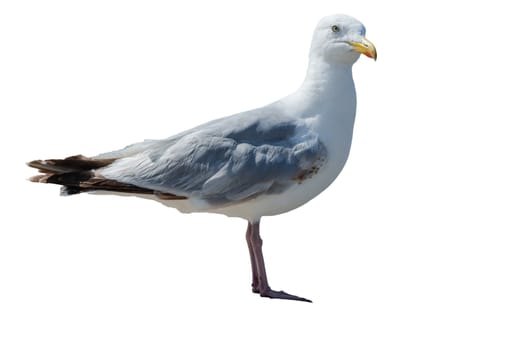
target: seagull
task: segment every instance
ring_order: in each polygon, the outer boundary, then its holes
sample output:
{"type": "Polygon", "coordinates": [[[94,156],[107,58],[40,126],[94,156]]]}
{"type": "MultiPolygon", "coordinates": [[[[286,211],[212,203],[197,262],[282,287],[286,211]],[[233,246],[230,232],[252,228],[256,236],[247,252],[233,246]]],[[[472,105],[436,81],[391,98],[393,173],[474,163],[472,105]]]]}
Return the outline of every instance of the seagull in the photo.
{"type": "Polygon", "coordinates": [[[39,174],[30,178],[31,182],[61,184],[61,195],[72,195],[85,192],[131,195],[156,201],[185,213],[200,212],[215,213],[247,220],[246,240],[249,250],[252,275],[252,291],[263,297],[311,302],[307,299],[281,291],[273,290],[269,285],[264,262],[260,232],[261,217],[286,213],[303,205],[318,195],[334,181],[345,165],[351,146],[356,109],[356,94],[351,68],[362,54],[376,61],[377,55],[375,45],[365,38],[365,27],[361,22],[350,16],[339,14],[325,17],[318,23],[313,34],[306,77],[298,90],[283,98],[263,107],[214,120],[165,139],[139,142],[118,150],[91,157],[77,155],[62,159],[34,160],[27,165],[39,170],[39,174]]]}

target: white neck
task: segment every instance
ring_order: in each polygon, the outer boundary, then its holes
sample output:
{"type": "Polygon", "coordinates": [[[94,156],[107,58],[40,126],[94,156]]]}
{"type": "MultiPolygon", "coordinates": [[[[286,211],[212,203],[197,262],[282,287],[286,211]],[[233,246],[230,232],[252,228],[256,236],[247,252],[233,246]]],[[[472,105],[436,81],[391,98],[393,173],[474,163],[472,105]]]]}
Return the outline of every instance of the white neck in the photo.
{"type": "Polygon", "coordinates": [[[352,124],[355,115],[356,97],[355,89],[350,64],[329,64],[319,57],[311,57],[306,77],[303,83],[297,91],[283,100],[292,114],[302,118],[310,118],[319,114],[323,114],[329,108],[339,111],[343,113],[331,114],[336,117],[348,119],[352,124]],[[303,106],[303,110],[296,110],[296,106],[303,106]]]}
{"type": "Polygon", "coordinates": [[[311,91],[318,94],[333,95],[337,92],[342,91],[349,91],[354,90],[354,86],[351,69],[351,65],[347,64],[330,64],[323,60],[317,57],[313,57],[310,61],[306,77],[301,89],[307,91],[311,91]]]}

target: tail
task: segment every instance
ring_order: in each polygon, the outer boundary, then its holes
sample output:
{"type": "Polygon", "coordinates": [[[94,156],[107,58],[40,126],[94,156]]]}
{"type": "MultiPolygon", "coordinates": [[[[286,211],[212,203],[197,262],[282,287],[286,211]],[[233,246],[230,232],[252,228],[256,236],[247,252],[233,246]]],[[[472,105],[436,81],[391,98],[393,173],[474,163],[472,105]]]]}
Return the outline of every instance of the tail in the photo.
{"type": "Polygon", "coordinates": [[[71,195],[84,192],[97,191],[106,191],[136,194],[152,194],[164,199],[185,199],[186,197],[163,193],[150,189],[140,187],[105,178],[97,174],[95,170],[112,164],[116,159],[100,159],[90,158],[80,155],[61,159],[35,160],[26,164],[30,167],[38,169],[41,174],[33,176],[29,180],[33,182],[58,184],[62,185],[61,190],[61,195],[71,195]]]}

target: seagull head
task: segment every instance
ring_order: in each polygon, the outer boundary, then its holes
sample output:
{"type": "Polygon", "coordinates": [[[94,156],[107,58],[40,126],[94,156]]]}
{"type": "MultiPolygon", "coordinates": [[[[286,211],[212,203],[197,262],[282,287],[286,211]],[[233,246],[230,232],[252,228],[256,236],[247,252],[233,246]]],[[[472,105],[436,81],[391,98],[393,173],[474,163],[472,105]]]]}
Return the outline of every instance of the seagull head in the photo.
{"type": "Polygon", "coordinates": [[[319,22],[314,32],[310,52],[310,57],[322,59],[329,63],[352,64],[358,60],[361,54],[376,60],[377,54],[374,44],[365,38],[365,34],[366,30],[363,24],[356,19],[350,16],[338,14],[325,17],[319,22]]]}

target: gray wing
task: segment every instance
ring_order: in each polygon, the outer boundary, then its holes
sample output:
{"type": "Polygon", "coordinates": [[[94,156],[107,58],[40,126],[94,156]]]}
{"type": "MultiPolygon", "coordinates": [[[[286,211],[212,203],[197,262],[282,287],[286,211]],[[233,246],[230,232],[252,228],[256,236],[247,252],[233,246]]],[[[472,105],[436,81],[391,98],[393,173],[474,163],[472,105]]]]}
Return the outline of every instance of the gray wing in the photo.
{"type": "Polygon", "coordinates": [[[154,141],[133,145],[115,153],[124,156],[99,172],[106,178],[165,193],[202,199],[217,207],[226,203],[239,202],[264,194],[279,193],[295,183],[303,180],[319,169],[326,159],[326,150],[316,134],[307,127],[302,120],[281,117],[275,110],[261,109],[217,120],[164,140],[154,141]]]}

